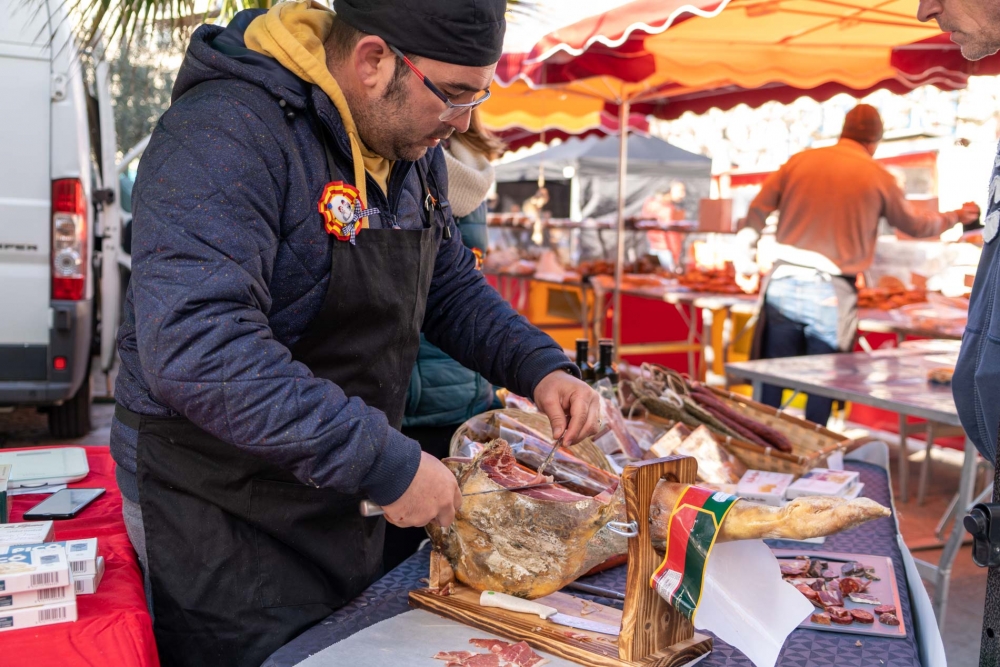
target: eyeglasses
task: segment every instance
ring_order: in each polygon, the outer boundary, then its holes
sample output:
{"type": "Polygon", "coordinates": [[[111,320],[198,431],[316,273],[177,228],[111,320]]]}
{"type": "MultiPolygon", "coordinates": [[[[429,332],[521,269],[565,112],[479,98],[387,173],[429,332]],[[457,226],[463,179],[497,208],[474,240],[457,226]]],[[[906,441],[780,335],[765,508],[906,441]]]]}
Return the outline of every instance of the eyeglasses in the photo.
{"type": "Polygon", "coordinates": [[[443,122],[452,120],[477,107],[490,98],[491,93],[489,89],[485,90],[480,97],[469,103],[455,104],[436,86],[398,49],[392,45],[388,45],[392,52],[401,59],[431,92],[445,104],[447,108],[439,116],[439,120],[443,122]]]}

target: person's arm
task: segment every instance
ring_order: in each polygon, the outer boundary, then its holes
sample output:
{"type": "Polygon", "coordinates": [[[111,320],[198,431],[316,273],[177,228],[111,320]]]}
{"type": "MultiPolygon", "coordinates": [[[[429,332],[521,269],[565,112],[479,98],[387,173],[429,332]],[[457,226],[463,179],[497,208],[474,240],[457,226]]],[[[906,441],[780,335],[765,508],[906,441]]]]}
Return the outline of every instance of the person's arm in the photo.
{"type": "Polygon", "coordinates": [[[746,228],[755,230],[759,236],[766,224],[767,217],[780,207],[781,196],[785,175],[785,167],[782,168],[768,176],[761,189],[751,203],[746,218],[746,228]]]}
{"type": "Polygon", "coordinates": [[[280,212],[287,194],[285,152],[267,124],[234,96],[194,91],[163,117],[143,158],[135,194],[135,229],[132,279],[138,349],[144,375],[154,398],[211,434],[292,473],[305,485],[332,488],[347,494],[362,492],[383,506],[396,501],[408,488],[421,462],[419,445],[390,427],[385,414],[346,394],[336,384],[316,377],[273,336],[267,315],[273,304],[269,290],[279,238],[280,212]]]}
{"type": "Polygon", "coordinates": [[[738,275],[743,276],[757,275],[758,267],[755,258],[755,250],[768,216],[779,206],[781,192],[782,172],[780,170],[767,177],[760,191],[751,203],[746,218],[745,226],[737,232],[736,237],[737,242],[734,260],[734,267],[738,275]]]}
{"type": "Polygon", "coordinates": [[[883,213],[890,225],[913,237],[920,238],[935,237],[959,223],[967,224],[979,218],[979,208],[974,204],[965,204],[961,209],[945,212],[930,211],[916,207],[906,200],[905,194],[887,171],[882,189],[884,206],[883,213]]]}
{"type": "MultiPolygon", "coordinates": [[[[587,435],[597,422],[595,394],[579,379],[579,371],[551,337],[532,325],[512,308],[475,268],[475,256],[462,242],[450,213],[446,222],[452,229],[451,238],[443,238],[439,247],[423,325],[423,332],[429,340],[465,366],[478,372],[494,385],[504,386],[516,394],[533,399],[552,420],[554,432],[557,438],[565,425],[558,422],[566,414],[573,414],[567,435],[571,440],[579,434],[587,435]]],[[[439,184],[445,184],[444,161],[439,152],[433,156],[431,167],[439,184]]]]}

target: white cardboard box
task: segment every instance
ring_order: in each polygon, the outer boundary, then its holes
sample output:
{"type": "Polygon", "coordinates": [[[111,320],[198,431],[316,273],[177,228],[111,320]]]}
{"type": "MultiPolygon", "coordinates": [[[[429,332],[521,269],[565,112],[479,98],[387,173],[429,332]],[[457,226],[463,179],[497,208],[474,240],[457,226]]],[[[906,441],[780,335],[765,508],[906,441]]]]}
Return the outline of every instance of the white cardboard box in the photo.
{"type": "Polygon", "coordinates": [[[30,544],[0,546],[0,557],[33,551],[41,551],[48,550],[56,546],[64,547],[74,577],[81,576],[94,576],[97,570],[96,566],[98,545],[96,537],[87,539],[30,544]]]}
{"type": "Polygon", "coordinates": [[[73,585],[70,570],[64,547],[55,546],[50,549],[0,556],[0,594],[73,585]]]}
{"type": "Polygon", "coordinates": [[[6,524],[9,520],[8,483],[12,468],[11,464],[0,464],[0,524],[6,524]]]}
{"type": "Polygon", "coordinates": [[[76,595],[73,586],[65,586],[6,594],[0,594],[0,616],[9,610],[66,602],[75,599],[76,595]]]}
{"type": "Polygon", "coordinates": [[[748,470],[739,481],[736,493],[739,497],[773,506],[780,506],[784,503],[785,493],[793,481],[794,475],[776,472],[753,470],[748,470]]]}
{"type": "Polygon", "coordinates": [[[88,576],[81,576],[73,575],[75,591],[77,595],[93,594],[97,592],[99,586],[105,570],[105,563],[104,558],[99,556],[96,563],[96,574],[88,576]]]}
{"type": "Polygon", "coordinates": [[[840,496],[858,482],[859,476],[857,472],[847,471],[838,471],[821,468],[815,468],[802,476],[788,487],[785,495],[789,500],[803,496],[817,495],[840,496]]]}
{"type": "Polygon", "coordinates": [[[75,622],[77,618],[77,607],[75,598],[72,600],[55,604],[4,611],[0,611],[0,632],[66,622],[75,622]]]}
{"type": "Polygon", "coordinates": [[[0,524],[0,546],[12,545],[35,544],[50,542],[54,539],[54,529],[52,520],[32,522],[0,524]]]}

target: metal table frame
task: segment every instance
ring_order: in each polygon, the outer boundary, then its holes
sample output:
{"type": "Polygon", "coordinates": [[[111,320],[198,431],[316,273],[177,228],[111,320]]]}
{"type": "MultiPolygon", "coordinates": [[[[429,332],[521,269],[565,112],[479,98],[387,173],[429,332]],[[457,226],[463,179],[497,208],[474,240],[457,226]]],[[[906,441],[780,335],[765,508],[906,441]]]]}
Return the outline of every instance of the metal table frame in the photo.
{"type": "MultiPolygon", "coordinates": [[[[962,427],[956,410],[942,411],[883,398],[879,396],[789,377],[768,369],[770,359],[726,364],[727,376],[745,379],[752,383],[754,399],[759,401],[764,384],[771,384],[810,394],[827,397],[835,400],[850,401],[899,413],[903,422],[908,415],[949,426],[962,427]]],[[[945,543],[938,566],[915,558],[918,570],[923,578],[935,585],[933,604],[939,627],[943,627],[952,567],[966,533],[960,517],[972,506],[978,455],[973,443],[966,437],[963,463],[958,493],[950,514],[955,520],[952,530],[945,543]]],[[[899,460],[901,481],[908,476],[908,460],[906,456],[905,435],[901,435],[903,448],[899,460]]],[[[913,347],[911,354],[915,356],[941,354],[913,347]]],[[[863,351],[849,355],[864,359],[871,356],[863,351]]],[[[845,355],[820,355],[831,357],[845,355]]],[[[905,350],[900,355],[908,354],[905,350]]]]}
{"type": "MultiPolygon", "coordinates": [[[[622,288],[621,294],[674,305],[688,330],[685,340],[626,344],[620,344],[617,355],[687,353],[689,372],[703,380],[706,369],[704,351],[707,344],[705,330],[699,332],[697,322],[700,311],[705,310],[724,313],[727,318],[733,310],[745,306],[749,312],[757,304],[754,296],[697,292],[666,287],[622,288]],[[702,355],[696,365],[695,356],[699,351],[702,355]]],[[[603,337],[604,318],[600,315],[606,311],[606,302],[613,292],[613,280],[606,286],[599,276],[590,280],[594,295],[592,331],[593,341],[603,337]]],[[[753,326],[752,319],[724,345],[726,350],[753,326]]]]}
{"type": "MultiPolygon", "coordinates": [[[[532,274],[526,275],[484,270],[484,275],[496,277],[497,283],[497,290],[505,300],[509,303],[520,313],[524,311],[529,295],[530,288],[527,284],[532,282],[542,284],[580,290],[580,311],[577,319],[585,337],[590,329],[591,316],[588,304],[588,294],[591,290],[590,283],[585,280],[579,282],[575,281],[563,282],[539,278],[532,274]],[[517,304],[513,299],[513,285],[516,281],[525,283],[525,288],[520,291],[517,304]]],[[[545,324],[537,325],[544,329],[556,329],[577,328],[578,324],[545,324]]],[[[566,303],[573,309],[572,304],[566,303]]]]}

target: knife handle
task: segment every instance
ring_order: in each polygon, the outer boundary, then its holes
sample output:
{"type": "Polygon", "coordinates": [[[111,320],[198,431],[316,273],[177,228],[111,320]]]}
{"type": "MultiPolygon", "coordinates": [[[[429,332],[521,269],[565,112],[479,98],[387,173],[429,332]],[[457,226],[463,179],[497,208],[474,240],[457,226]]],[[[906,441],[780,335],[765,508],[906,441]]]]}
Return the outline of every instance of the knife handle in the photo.
{"type": "Polygon", "coordinates": [[[383,515],[384,511],[382,507],[370,500],[366,499],[360,502],[359,509],[360,515],[363,517],[374,517],[383,515]]]}
{"type": "Polygon", "coordinates": [[[493,591],[483,591],[480,598],[480,605],[486,607],[491,607],[500,608],[515,612],[537,614],[540,618],[547,619],[558,611],[557,609],[535,602],[493,591]]]}

